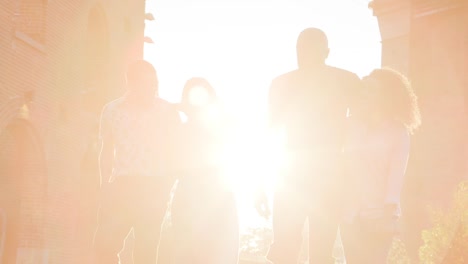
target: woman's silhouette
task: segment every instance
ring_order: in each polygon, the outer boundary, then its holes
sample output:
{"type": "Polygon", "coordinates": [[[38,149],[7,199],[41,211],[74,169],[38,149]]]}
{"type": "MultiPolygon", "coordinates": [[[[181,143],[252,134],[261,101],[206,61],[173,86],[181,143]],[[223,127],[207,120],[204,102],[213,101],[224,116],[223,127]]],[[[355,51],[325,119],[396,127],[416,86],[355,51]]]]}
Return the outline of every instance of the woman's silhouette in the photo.
{"type": "Polygon", "coordinates": [[[416,98],[407,79],[402,74],[390,69],[377,69],[364,79],[364,87],[361,104],[351,113],[349,130],[347,143],[345,149],[348,154],[348,190],[345,222],[341,227],[341,231],[346,257],[348,264],[386,263],[386,259],[394,237],[398,231],[397,221],[400,215],[400,195],[402,188],[409,154],[410,140],[410,135],[420,124],[419,111],[416,98]]]}
{"type": "Polygon", "coordinates": [[[181,112],[185,114],[187,119],[180,132],[180,166],[182,171],[172,205],[172,226],[174,233],[174,256],[175,264],[197,263],[204,264],[234,264],[238,263],[239,235],[235,198],[233,193],[223,180],[221,170],[220,157],[222,156],[224,121],[221,109],[214,90],[210,84],[203,78],[191,78],[185,85],[180,106],[181,112]]]}

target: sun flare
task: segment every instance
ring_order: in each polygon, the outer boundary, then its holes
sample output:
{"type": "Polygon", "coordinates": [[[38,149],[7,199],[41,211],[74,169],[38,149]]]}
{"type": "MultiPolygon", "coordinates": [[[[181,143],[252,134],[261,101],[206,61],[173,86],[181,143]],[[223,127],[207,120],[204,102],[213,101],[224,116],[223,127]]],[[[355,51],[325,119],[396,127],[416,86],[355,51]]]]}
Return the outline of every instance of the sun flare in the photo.
{"type": "MultiPolygon", "coordinates": [[[[258,217],[252,205],[252,193],[260,187],[271,192],[276,187],[281,186],[278,175],[280,171],[287,166],[288,158],[282,145],[284,141],[278,133],[271,131],[265,126],[268,91],[272,78],[296,68],[295,44],[297,36],[304,28],[312,26],[322,28],[329,36],[330,54],[327,64],[351,70],[362,77],[380,65],[380,35],[376,19],[367,7],[367,1],[330,0],[326,1],[289,1],[285,0],[271,1],[256,0],[248,1],[204,1],[183,5],[178,1],[161,1],[147,1],[147,11],[153,13],[157,19],[153,22],[148,22],[145,28],[145,34],[154,39],[155,44],[145,44],[145,58],[154,64],[158,72],[161,96],[173,102],[179,102],[182,88],[187,80],[195,76],[206,78],[213,86],[227,112],[240,121],[229,131],[230,135],[224,143],[222,161],[226,183],[236,191],[239,201],[241,224],[251,225],[254,218],[258,217]]],[[[197,100],[204,101],[204,94],[197,94],[197,100]]]]}
{"type": "Polygon", "coordinates": [[[240,125],[235,136],[231,137],[229,142],[227,142],[222,161],[224,173],[226,179],[234,190],[240,194],[244,192],[252,192],[259,188],[267,190],[272,190],[277,182],[279,173],[283,169],[286,164],[286,154],[283,147],[283,139],[279,134],[258,126],[246,124],[240,125]]]}

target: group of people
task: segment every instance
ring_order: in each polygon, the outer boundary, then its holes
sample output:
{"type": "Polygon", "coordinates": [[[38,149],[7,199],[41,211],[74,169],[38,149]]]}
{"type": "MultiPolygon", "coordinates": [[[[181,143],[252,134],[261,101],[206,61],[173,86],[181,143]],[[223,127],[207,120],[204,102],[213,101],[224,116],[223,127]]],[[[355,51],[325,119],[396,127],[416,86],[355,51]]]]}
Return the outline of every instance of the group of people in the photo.
{"type": "MultiPolygon", "coordinates": [[[[297,42],[297,54],[298,68],[273,80],[269,96],[269,118],[271,129],[283,131],[286,138],[286,150],[290,163],[281,173],[282,186],[274,191],[272,214],[274,240],[267,257],[273,264],[286,264],[297,263],[302,242],[302,231],[306,218],[309,224],[309,264],[335,263],[331,252],[339,228],[348,264],[385,263],[393,238],[398,232],[398,219],[401,213],[399,203],[409,154],[410,136],[420,123],[417,99],[407,79],[395,70],[377,69],[363,79],[350,72],[326,65],[326,61],[329,51],[327,38],[322,30],[307,27],[299,36],[297,42]]],[[[180,104],[171,104],[157,97],[158,84],[156,72],[152,65],[145,61],[136,61],[127,70],[127,94],[104,107],[101,118],[100,135],[102,146],[100,155],[101,199],[94,242],[95,264],[119,263],[118,254],[130,229],[134,229],[135,241],[133,258],[136,264],[151,263],[167,264],[157,257],[161,228],[172,187],[178,181],[171,205],[171,227],[169,252],[164,252],[164,260],[174,264],[198,263],[209,264],[238,264],[239,242],[239,230],[234,194],[222,178],[222,165],[219,160],[227,127],[222,114],[222,107],[212,86],[203,78],[191,78],[185,85],[180,104]]],[[[265,194],[260,193],[255,202],[260,214],[267,216],[268,202],[265,194]]]]}

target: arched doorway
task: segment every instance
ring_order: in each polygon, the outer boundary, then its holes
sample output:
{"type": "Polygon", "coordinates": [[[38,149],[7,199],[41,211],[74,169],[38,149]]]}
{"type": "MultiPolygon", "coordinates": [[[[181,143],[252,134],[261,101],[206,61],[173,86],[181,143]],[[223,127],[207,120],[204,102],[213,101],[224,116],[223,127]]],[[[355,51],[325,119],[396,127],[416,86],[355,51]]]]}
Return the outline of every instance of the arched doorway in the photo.
{"type": "MultiPolygon", "coordinates": [[[[47,204],[47,179],[45,157],[42,144],[34,128],[27,119],[20,117],[12,120],[0,133],[0,206],[2,210],[3,242],[3,251],[0,255],[2,263],[13,263],[22,262],[21,258],[31,258],[32,254],[43,259],[45,252],[45,220],[47,204]]],[[[41,263],[42,260],[35,259],[34,263],[41,263]]],[[[22,109],[28,109],[24,105],[22,109]]]]}

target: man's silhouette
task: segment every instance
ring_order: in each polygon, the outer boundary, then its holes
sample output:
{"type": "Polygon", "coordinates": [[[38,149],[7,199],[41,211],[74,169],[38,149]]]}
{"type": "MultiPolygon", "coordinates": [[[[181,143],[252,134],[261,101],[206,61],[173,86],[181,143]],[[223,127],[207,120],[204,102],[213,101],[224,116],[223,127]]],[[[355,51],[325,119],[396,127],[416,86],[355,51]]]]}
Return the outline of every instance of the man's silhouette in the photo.
{"type": "Polygon", "coordinates": [[[299,35],[297,43],[297,53],[298,69],[282,75],[273,80],[270,90],[269,101],[270,122],[274,127],[283,129],[287,141],[286,145],[291,164],[284,176],[282,188],[275,190],[273,206],[273,221],[274,241],[268,257],[276,264],[289,264],[297,262],[302,241],[302,229],[307,216],[309,220],[309,263],[314,264],[334,263],[332,251],[338,227],[341,201],[340,194],[342,187],[342,149],[346,117],[361,80],[354,73],[326,65],[325,61],[329,53],[327,36],[321,30],[314,28],[307,28],[299,35]]]}
{"type": "Polygon", "coordinates": [[[170,190],[174,182],[171,172],[170,162],[172,145],[170,140],[179,121],[178,113],[170,104],[156,97],[158,85],[156,73],[152,65],[144,61],[138,61],[130,65],[127,75],[127,81],[128,91],[124,96],[106,105],[102,112],[100,127],[100,137],[102,144],[100,156],[101,187],[102,197],[99,213],[99,221],[94,241],[96,264],[111,264],[119,263],[118,253],[122,249],[124,239],[133,226],[135,236],[134,253],[134,262],[140,264],[149,263],[154,264],[157,260],[157,250],[161,225],[167,206],[170,190]]]}

